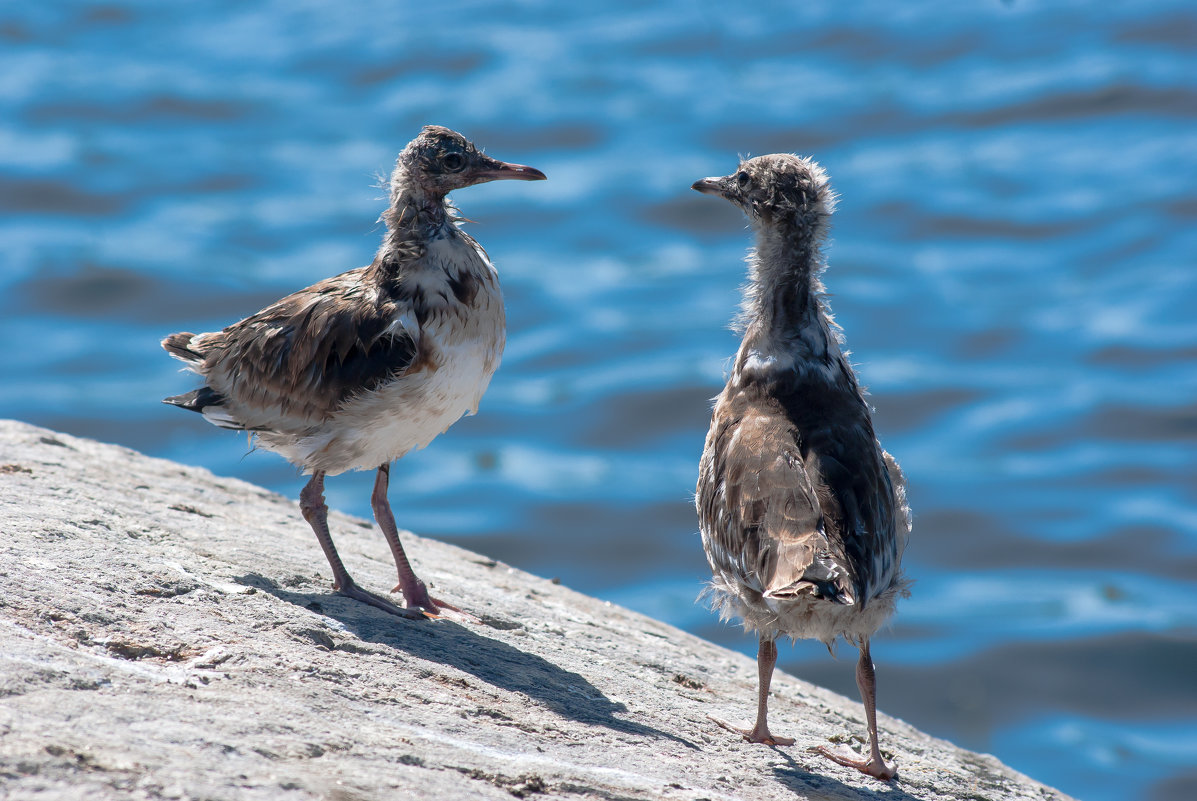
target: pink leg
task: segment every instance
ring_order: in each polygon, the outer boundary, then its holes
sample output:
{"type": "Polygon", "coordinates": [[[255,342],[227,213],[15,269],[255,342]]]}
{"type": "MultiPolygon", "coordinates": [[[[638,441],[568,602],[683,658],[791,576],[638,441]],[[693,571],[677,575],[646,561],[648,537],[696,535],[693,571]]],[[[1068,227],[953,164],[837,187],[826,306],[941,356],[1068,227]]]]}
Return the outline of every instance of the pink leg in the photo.
{"type": "Polygon", "coordinates": [[[771,745],[792,745],[795,741],[791,738],[773,735],[770,731],[767,722],[768,694],[777,657],[776,641],[762,637],[760,641],[757,660],[758,666],[758,705],[756,723],[752,729],[739,728],[719,719],[711,718],[723,728],[742,735],[749,742],[771,745]]]}
{"type": "Polygon", "coordinates": [[[311,526],[332,568],[334,580],[333,586],[336,591],[343,595],[368,604],[392,614],[407,618],[420,618],[424,617],[417,611],[403,609],[388,601],[358,587],[346,569],[332,541],[327,522],[327,508],[323,495],[324,472],[316,471],[300,494],[301,511],[311,526]]]}
{"type": "Polygon", "coordinates": [[[443,607],[454,611],[462,612],[455,607],[429,595],[425,583],[417,577],[411,566],[400,541],[396,524],[387,497],[389,482],[390,464],[384,464],[378,469],[371,500],[375,517],[387,540],[397,568],[399,583],[392,591],[401,591],[408,609],[423,609],[435,616],[443,607]]]}
{"type": "Polygon", "coordinates": [[[826,746],[821,746],[817,749],[820,753],[839,764],[856,769],[877,779],[887,781],[896,777],[897,773],[896,767],[885,764],[879,749],[876,716],[876,702],[875,673],[869,649],[869,642],[866,638],[860,648],[860,656],[857,668],[857,681],[864,705],[869,738],[870,754],[867,760],[843,754],[833,751],[826,746]]]}

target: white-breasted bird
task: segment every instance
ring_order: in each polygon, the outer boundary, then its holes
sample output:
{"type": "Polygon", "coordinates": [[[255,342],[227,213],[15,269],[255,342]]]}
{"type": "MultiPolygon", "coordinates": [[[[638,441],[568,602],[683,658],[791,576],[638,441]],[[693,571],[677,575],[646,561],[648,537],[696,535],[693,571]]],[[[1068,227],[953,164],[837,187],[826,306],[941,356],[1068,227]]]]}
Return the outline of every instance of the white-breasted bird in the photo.
{"type": "Polygon", "coordinates": [[[300,495],[302,509],[332,568],[335,590],[403,618],[455,608],[431,597],[405,556],[387,497],[390,463],[413,449],[423,448],[465,414],[474,413],[500,361],[505,342],[505,312],[498,276],[482,247],[462,230],[448,192],[495,179],[544,180],[540,170],[489,158],[458,132],[429,125],[399,155],[390,182],[390,206],[383,214],[387,232],[373,262],[305,288],[216,333],[175,333],[162,340],[163,348],[205,379],[201,388],[164,401],[198,413],[218,427],[250,432],[260,447],[280,454],[312,476],[300,495]],[[323,490],[324,477],[349,470],[377,469],[371,507],[393,553],[405,607],[358,587],[340,559],[329,533],[323,490]]]}
{"type": "Polygon", "coordinates": [[[822,249],[836,200],[824,171],[811,160],[783,153],[744,160],[734,174],[696,181],[694,190],[726,198],[746,213],[755,236],[740,324],[743,336],[728,383],[717,400],[701,460],[696,501],[704,549],[713,572],[708,598],[724,619],[737,618],[759,635],[759,690],[757,719],[751,730],[716,721],[753,742],[783,745],[795,742],[769,732],[766,706],[779,636],[819,639],[830,647],[840,637],[859,647],[857,681],[865,707],[870,751],[865,759],[819,747],[824,756],[885,781],[897,774],[882,758],[877,738],[874,670],[869,648],[870,637],[892,616],[897,599],[908,592],[899,566],[910,528],[904,480],[897,463],[882,449],[874,432],[870,409],[843,348],[843,337],[829,314],[819,274],[825,266],[822,249]]]}

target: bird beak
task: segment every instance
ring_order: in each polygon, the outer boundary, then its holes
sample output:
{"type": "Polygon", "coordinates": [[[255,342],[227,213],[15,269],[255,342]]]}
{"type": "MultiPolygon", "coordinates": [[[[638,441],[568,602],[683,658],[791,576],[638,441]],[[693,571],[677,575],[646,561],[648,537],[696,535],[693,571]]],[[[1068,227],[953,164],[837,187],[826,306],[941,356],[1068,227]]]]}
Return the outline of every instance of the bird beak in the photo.
{"type": "Polygon", "coordinates": [[[701,193],[721,196],[725,196],[725,185],[726,179],[723,177],[708,177],[699,180],[693,183],[691,188],[701,193]]]}
{"type": "Polygon", "coordinates": [[[529,181],[546,180],[547,176],[539,170],[529,166],[492,160],[488,160],[471,174],[474,183],[479,183],[498,180],[518,180],[529,181]]]}

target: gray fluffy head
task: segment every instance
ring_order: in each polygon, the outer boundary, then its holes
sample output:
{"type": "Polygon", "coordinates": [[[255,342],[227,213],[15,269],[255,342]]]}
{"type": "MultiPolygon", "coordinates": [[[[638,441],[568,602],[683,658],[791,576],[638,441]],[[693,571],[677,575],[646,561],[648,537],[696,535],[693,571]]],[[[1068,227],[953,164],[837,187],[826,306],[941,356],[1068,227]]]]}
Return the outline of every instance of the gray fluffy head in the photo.
{"type": "Polygon", "coordinates": [[[834,210],[837,197],[831,188],[826,172],[813,160],[789,154],[771,154],[743,160],[736,172],[726,176],[702,179],[693,185],[695,190],[721,196],[738,206],[747,214],[754,227],[776,227],[801,229],[807,234],[821,235],[826,233],[827,221],[834,210]]]}
{"type": "Polygon", "coordinates": [[[440,196],[473,183],[472,167],[478,166],[483,160],[490,162],[477,147],[461,134],[441,126],[427,125],[399,154],[391,180],[392,198],[404,190],[414,191],[421,195],[440,196]]]}
{"type": "Polygon", "coordinates": [[[382,216],[390,233],[391,246],[414,238],[418,239],[441,226],[456,213],[445,197],[454,190],[489,181],[506,180],[532,181],[545,179],[545,175],[534,168],[518,164],[506,163],[489,157],[461,134],[441,126],[428,125],[400,153],[390,180],[391,206],[382,216]]]}

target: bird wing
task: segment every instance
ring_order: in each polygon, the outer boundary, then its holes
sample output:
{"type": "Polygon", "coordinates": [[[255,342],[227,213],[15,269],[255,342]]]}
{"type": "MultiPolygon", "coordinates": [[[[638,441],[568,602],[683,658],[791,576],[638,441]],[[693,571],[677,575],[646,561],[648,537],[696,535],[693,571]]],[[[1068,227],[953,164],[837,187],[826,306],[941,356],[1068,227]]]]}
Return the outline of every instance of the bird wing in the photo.
{"type": "Polygon", "coordinates": [[[783,415],[748,404],[742,399],[717,406],[704,455],[698,491],[699,509],[707,554],[713,568],[769,598],[793,598],[806,595],[846,604],[854,603],[851,580],[841,555],[835,553],[824,529],[823,499],[802,455],[796,432],[783,415]]]}
{"type": "Polygon", "coordinates": [[[862,605],[888,588],[899,578],[901,554],[908,528],[903,489],[895,484],[894,477],[876,438],[866,405],[861,401],[856,405],[845,402],[838,413],[823,416],[820,424],[803,427],[800,422],[802,458],[820,501],[824,526],[831,548],[851,577],[857,597],[862,605]]]}
{"type": "MultiPolygon", "coordinates": [[[[323,421],[349,399],[404,374],[418,362],[420,351],[419,325],[411,305],[362,282],[363,268],[330,278],[280,300],[265,309],[219,332],[196,335],[175,334],[163,341],[163,347],[203,376],[219,403],[220,414],[247,429],[297,431],[323,421]]],[[[211,418],[216,407],[195,408],[211,418]]]]}

